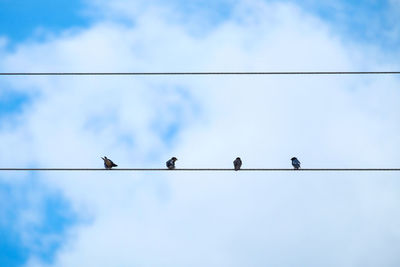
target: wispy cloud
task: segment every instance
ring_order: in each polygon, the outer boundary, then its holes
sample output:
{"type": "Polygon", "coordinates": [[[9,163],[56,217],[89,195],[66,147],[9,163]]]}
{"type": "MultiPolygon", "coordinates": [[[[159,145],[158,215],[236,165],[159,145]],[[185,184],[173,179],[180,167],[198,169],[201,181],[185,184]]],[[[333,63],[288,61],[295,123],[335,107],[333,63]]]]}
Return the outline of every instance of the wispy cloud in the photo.
{"type": "MultiPolygon", "coordinates": [[[[77,167],[102,167],[100,156],[107,155],[122,167],[162,167],[168,157],[177,156],[180,167],[231,167],[235,156],[241,156],[245,167],[289,167],[291,156],[298,156],[306,167],[392,167],[397,165],[399,138],[398,78],[389,76],[359,77],[286,77],[64,77],[6,78],[9,85],[23,93],[37,92],[38,97],[20,116],[19,127],[1,131],[0,158],[6,158],[4,164],[77,167]],[[12,143],[13,152],[6,155],[12,143]]],[[[108,266],[112,265],[177,266],[239,266],[291,265],[321,266],[388,265],[400,262],[398,255],[400,217],[396,215],[399,200],[397,175],[357,174],[309,174],[305,173],[271,174],[231,173],[222,174],[204,173],[44,173],[35,179],[60,191],[77,214],[92,219],[91,224],[69,224],[68,236],[55,254],[54,266],[108,266]]],[[[256,1],[238,1],[231,7],[230,14],[200,34],[192,24],[176,20],[181,11],[173,8],[140,2],[115,1],[111,4],[96,1],[106,14],[101,21],[86,29],[50,38],[45,42],[20,44],[14,53],[6,53],[0,68],[11,71],[66,71],[285,70],[372,70],[389,67],[398,67],[396,63],[384,64],[380,60],[391,56],[376,46],[372,55],[370,44],[346,42],[346,38],[334,31],[331,24],[294,4],[256,1]]],[[[32,255],[27,266],[47,265],[39,255],[32,255]]]]}

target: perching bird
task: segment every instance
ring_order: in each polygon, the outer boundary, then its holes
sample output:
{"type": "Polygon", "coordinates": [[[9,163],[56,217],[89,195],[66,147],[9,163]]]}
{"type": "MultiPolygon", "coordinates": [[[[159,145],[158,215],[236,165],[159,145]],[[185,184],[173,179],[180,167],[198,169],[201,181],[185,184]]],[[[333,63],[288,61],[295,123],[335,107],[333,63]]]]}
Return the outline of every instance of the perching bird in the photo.
{"type": "Polygon", "coordinates": [[[173,157],[167,161],[166,164],[167,168],[171,170],[174,169],[175,169],[175,163],[177,160],[177,158],[175,157],[173,157]]]}
{"type": "Polygon", "coordinates": [[[292,165],[296,170],[300,168],[300,161],[295,157],[293,157],[292,159],[291,157],[292,165]]]}
{"type": "Polygon", "coordinates": [[[119,165],[116,165],[113,161],[109,159],[105,156],[104,155],[104,159],[102,156],[103,162],[104,160],[104,165],[105,169],[112,169],[112,167],[116,167],[119,165]]]}
{"type": "Polygon", "coordinates": [[[240,158],[241,157],[237,157],[233,162],[235,171],[241,170],[240,169],[242,165],[242,162],[240,158]]]}

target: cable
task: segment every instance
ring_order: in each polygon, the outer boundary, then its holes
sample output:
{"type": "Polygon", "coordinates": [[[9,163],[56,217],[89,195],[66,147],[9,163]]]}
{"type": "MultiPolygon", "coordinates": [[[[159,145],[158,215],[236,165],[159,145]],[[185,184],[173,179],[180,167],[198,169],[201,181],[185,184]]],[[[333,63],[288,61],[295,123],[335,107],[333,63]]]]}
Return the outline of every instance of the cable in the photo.
{"type": "MultiPolygon", "coordinates": [[[[117,168],[109,170],[102,168],[0,168],[0,171],[173,171],[213,171],[236,171],[232,168],[180,168],[171,170],[164,168],[117,168]]],[[[383,172],[393,172],[400,171],[400,168],[305,168],[296,170],[292,168],[248,168],[246,169],[240,169],[239,172],[242,171],[271,172],[288,171],[325,172],[344,172],[348,171],[353,172],[383,172]]]]}
{"type": "Polygon", "coordinates": [[[271,72],[4,72],[0,73],[0,76],[159,76],[176,75],[174,76],[183,75],[395,75],[400,74],[400,71],[298,71],[286,71],[282,72],[276,71],[277,72],[271,72]]]}

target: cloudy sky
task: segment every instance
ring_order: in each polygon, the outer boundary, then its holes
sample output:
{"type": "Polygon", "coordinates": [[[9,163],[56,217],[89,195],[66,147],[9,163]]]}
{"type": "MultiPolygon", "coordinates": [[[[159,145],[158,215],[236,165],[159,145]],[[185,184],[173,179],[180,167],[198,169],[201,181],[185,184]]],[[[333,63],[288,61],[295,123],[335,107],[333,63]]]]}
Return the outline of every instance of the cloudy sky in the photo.
{"type": "MultiPolygon", "coordinates": [[[[50,172],[44,173],[0,172],[0,266],[50,266],[400,266],[400,173],[315,173],[301,172],[269,173],[231,172],[221,173],[153,172],[50,172]]],[[[243,159],[243,167],[290,168],[290,157],[297,156],[305,167],[316,168],[333,167],[399,167],[400,149],[400,76],[273,76],[75,77],[0,77],[0,167],[74,167],[103,168],[101,156],[107,155],[121,167],[163,167],[168,158],[176,155],[178,167],[233,167],[232,162],[238,155],[243,159]]],[[[206,71],[400,71],[400,1],[237,0],[202,1],[46,0],[0,0],[0,72],[57,72],[206,71]]]]}

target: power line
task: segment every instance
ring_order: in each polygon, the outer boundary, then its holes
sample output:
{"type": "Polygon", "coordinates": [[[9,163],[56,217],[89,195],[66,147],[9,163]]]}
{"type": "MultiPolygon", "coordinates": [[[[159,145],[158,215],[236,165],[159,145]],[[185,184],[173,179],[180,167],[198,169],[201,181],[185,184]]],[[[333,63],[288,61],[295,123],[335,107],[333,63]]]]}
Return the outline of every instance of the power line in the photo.
{"type": "MultiPolygon", "coordinates": [[[[157,171],[189,171],[193,172],[202,171],[236,171],[232,168],[179,168],[171,170],[164,168],[118,168],[109,170],[102,168],[0,168],[0,171],[134,171],[143,172],[150,171],[148,172],[157,171]]],[[[400,171],[400,168],[305,168],[296,170],[292,168],[248,168],[244,169],[240,169],[239,171],[252,172],[250,171],[259,172],[283,172],[287,171],[318,172],[383,172],[395,172],[400,171]]]]}
{"type": "Polygon", "coordinates": [[[1,72],[0,76],[165,76],[172,75],[176,76],[181,75],[204,75],[202,76],[209,75],[396,75],[400,74],[400,71],[281,71],[274,71],[270,72],[1,72]]]}

